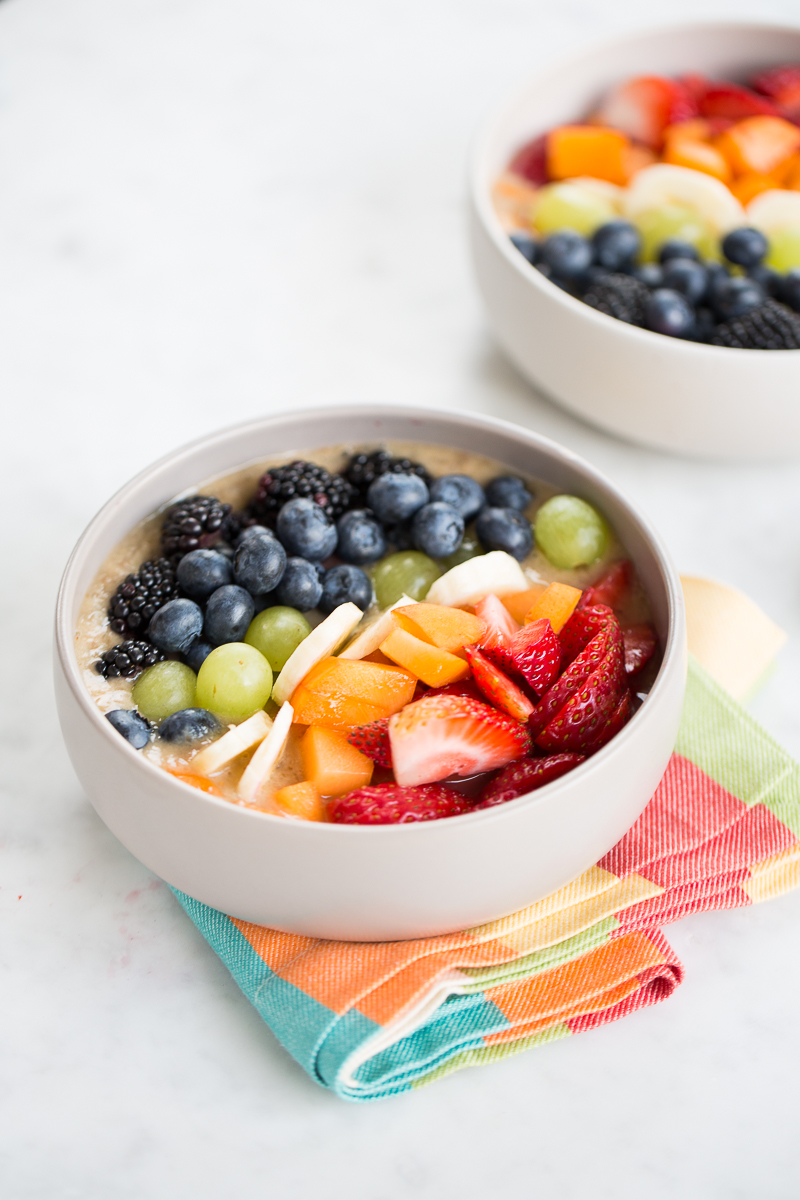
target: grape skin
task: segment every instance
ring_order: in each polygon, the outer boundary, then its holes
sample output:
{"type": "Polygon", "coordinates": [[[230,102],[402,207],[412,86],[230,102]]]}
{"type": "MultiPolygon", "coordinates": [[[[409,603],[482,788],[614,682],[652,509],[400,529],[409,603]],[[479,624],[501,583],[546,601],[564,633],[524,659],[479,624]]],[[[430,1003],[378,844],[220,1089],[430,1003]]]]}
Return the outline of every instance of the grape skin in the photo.
{"type": "Polygon", "coordinates": [[[311,626],[301,612],[289,606],[278,605],[265,609],[254,617],[245,636],[245,642],[254,647],[267,659],[273,672],[279,672],[297,647],[311,633],[311,626]]]}
{"type": "Polygon", "coordinates": [[[195,704],[214,713],[235,719],[245,719],[264,707],[271,694],[273,675],[269,662],[257,649],[247,643],[226,643],[212,651],[202,664],[197,679],[195,704]]]}

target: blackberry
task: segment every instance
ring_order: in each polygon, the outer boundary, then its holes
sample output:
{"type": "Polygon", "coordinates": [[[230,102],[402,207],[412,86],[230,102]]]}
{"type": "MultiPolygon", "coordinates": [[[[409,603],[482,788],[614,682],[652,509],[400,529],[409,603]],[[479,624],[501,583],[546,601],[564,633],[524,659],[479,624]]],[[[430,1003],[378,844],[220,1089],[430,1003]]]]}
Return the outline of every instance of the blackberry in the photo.
{"type": "Polygon", "coordinates": [[[166,655],[150,643],[139,640],[127,640],[106,651],[94,665],[95,671],[106,679],[119,677],[131,678],[137,675],[144,669],[164,660],[166,655]]]}
{"type": "Polygon", "coordinates": [[[610,272],[604,278],[595,280],[584,293],[582,297],[584,303],[609,316],[633,325],[643,327],[645,323],[645,306],[650,296],[648,287],[638,279],[621,273],[610,272]]]}
{"type": "Polygon", "coordinates": [[[167,558],[160,558],[142,563],[136,572],[127,576],[118,586],[110,600],[108,611],[111,629],[118,634],[140,636],[145,633],[151,618],[157,609],[180,594],[173,565],[167,558]]]}
{"type": "Polygon", "coordinates": [[[255,497],[249,509],[249,518],[274,527],[278,512],[288,501],[299,498],[310,499],[320,506],[333,521],[352,506],[358,497],[356,489],[341,474],[332,474],[322,467],[302,460],[296,460],[292,463],[269,469],[259,480],[255,497]]]}
{"type": "Polygon", "coordinates": [[[240,524],[239,518],[232,512],[230,504],[223,504],[216,497],[196,495],[174,503],[166,512],[162,526],[161,541],[163,554],[175,564],[190,551],[209,548],[221,540],[232,541],[239,532],[240,524]]]}
{"type": "Polygon", "coordinates": [[[414,474],[419,476],[429,487],[433,480],[422,464],[406,458],[395,458],[384,450],[377,450],[370,453],[358,453],[351,458],[344,473],[347,479],[360,494],[362,500],[365,496],[370,486],[375,479],[387,473],[414,474]]]}
{"type": "Polygon", "coordinates": [[[736,348],[771,350],[800,349],[800,316],[776,300],[767,297],[763,304],[740,317],[734,318],[717,326],[710,339],[711,344],[736,348]]]}

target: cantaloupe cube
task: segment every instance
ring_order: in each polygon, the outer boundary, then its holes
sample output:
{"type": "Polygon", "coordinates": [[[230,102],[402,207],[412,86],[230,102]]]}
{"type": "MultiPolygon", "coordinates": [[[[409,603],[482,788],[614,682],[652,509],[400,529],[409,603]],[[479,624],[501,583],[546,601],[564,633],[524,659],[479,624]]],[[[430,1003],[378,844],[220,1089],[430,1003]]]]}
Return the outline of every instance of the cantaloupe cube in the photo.
{"type": "Polygon", "coordinates": [[[427,603],[420,603],[395,610],[395,617],[399,625],[414,636],[439,648],[458,655],[465,645],[470,645],[480,640],[485,630],[485,625],[478,617],[462,609],[427,603]]]}
{"type": "Polygon", "coordinates": [[[702,172],[719,179],[726,184],[730,181],[732,174],[730,165],[720,150],[706,142],[676,135],[667,141],[662,157],[662,161],[702,172]]]}
{"type": "Polygon", "coordinates": [[[464,660],[448,652],[423,641],[401,628],[396,628],[381,646],[381,651],[394,662],[412,672],[418,679],[432,687],[444,686],[466,677],[469,673],[469,667],[464,660]]]}
{"type": "Polygon", "coordinates": [[[294,722],[305,725],[320,725],[345,731],[395,713],[412,699],[417,677],[393,663],[384,664],[362,660],[345,660],[332,657],[321,660],[314,665],[293,693],[292,704],[295,711],[294,722]]]}
{"type": "Polygon", "coordinates": [[[546,585],[542,584],[527,589],[501,598],[504,606],[514,619],[520,624],[524,623],[526,615],[535,601],[544,591],[546,585]]]}
{"type": "Polygon", "coordinates": [[[276,791],[273,797],[274,802],[283,810],[292,816],[311,821],[323,821],[325,817],[324,806],[317,786],[312,781],[304,781],[296,784],[286,786],[276,791]]]}
{"type": "Polygon", "coordinates": [[[550,179],[559,180],[585,176],[606,180],[614,184],[625,185],[628,178],[625,159],[630,142],[625,134],[607,127],[583,125],[564,125],[552,130],[547,136],[547,168],[550,179]]]}
{"type": "Polygon", "coordinates": [[[549,619],[554,632],[558,633],[565,624],[575,609],[582,594],[581,590],[562,583],[554,582],[549,585],[535,601],[525,616],[525,624],[544,618],[549,619]]]}
{"type": "Polygon", "coordinates": [[[748,205],[758,194],[780,188],[783,186],[782,182],[776,177],[778,173],[762,174],[755,172],[749,172],[738,177],[729,184],[731,191],[743,206],[748,205]]]}
{"type": "Polygon", "coordinates": [[[307,781],[314,785],[322,796],[334,797],[343,795],[356,788],[368,785],[371,781],[374,765],[372,761],[349,743],[345,734],[333,729],[312,725],[307,729],[300,742],[300,751],[303,771],[307,781]]]}
{"type": "Polygon", "coordinates": [[[783,118],[764,115],[751,117],[737,122],[716,139],[716,146],[726,159],[735,175],[742,175],[749,172],[764,174],[771,173],[800,149],[800,128],[783,118]]]}

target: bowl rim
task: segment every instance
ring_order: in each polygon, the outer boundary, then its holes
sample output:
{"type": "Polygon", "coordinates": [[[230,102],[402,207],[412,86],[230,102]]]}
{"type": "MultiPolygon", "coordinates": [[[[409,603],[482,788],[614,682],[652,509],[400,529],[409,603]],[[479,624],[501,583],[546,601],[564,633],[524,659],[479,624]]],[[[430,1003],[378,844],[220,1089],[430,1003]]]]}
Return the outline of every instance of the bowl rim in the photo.
{"type": "MultiPolygon", "coordinates": [[[[485,429],[522,440],[530,446],[577,471],[613,495],[638,525],[656,560],[664,582],[668,613],[668,629],[661,665],[648,697],[655,697],[669,687],[668,675],[681,666],[685,647],[684,603],[679,577],[660,535],[625,492],[579,455],[546,436],[499,418],[438,408],[388,405],[376,409],[365,404],[345,406],[335,405],[302,409],[293,414],[282,413],[223,426],[167,452],[123,484],[97,511],[79,537],[68,558],[60,581],[55,608],[54,651],[73,699],[109,745],[162,787],[179,788],[184,796],[190,794],[195,801],[247,819],[276,823],[285,831],[288,825],[298,831],[298,836],[325,829],[323,836],[392,836],[421,837],[439,821],[368,826],[292,820],[265,811],[237,805],[185,783],[137,751],[115,731],[89,693],[81,677],[75,652],[74,629],[71,617],[78,569],[109,514],[117,512],[140,487],[170,464],[176,464],[221,439],[234,438],[292,420],[337,415],[344,423],[371,410],[384,416],[412,420],[444,419],[455,427],[485,429]]],[[[499,820],[510,808],[542,804],[579,771],[585,779],[613,755],[620,754],[636,732],[642,705],[631,720],[608,744],[572,772],[508,803],[446,819],[450,822],[499,820]]]]}
{"type": "MultiPolygon", "coordinates": [[[[573,52],[565,52],[554,62],[550,61],[510,89],[493,106],[479,124],[473,136],[468,157],[468,186],[473,210],[496,248],[515,272],[536,290],[578,317],[594,324],[608,335],[613,331],[620,339],[631,338],[646,348],[656,337],[663,346],[665,335],[631,325],[602,313],[565,292],[533,267],[513,246],[494,209],[484,165],[488,153],[507,114],[523,102],[532,86],[578,69],[584,61],[595,59],[611,48],[623,48],[649,37],[656,39],[663,34],[723,29],[800,35],[800,24],[741,19],[732,20],[702,19],[646,26],[615,36],[599,38],[573,52]]],[[[707,356],[712,360],[729,361],[730,353],[764,356],[763,350],[715,346],[679,338],[668,338],[676,354],[685,354],[688,359],[707,356]]],[[[780,351],[783,354],[800,354],[800,349],[780,351]]]]}

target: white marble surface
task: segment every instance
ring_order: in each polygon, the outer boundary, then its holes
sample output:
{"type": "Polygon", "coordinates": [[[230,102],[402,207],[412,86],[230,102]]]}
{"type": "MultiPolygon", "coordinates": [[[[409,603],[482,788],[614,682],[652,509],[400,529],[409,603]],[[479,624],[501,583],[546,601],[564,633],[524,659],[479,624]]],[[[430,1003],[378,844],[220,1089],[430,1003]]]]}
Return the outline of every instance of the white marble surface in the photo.
{"type": "MultiPolygon", "coordinates": [[[[800,1045],[800,893],[770,905],[688,919],[668,935],[687,967],[687,982],[669,1002],[612,1026],[378,1105],[355,1109],[316,1089],[280,1048],[169,895],[104,829],[82,795],[59,739],[50,686],[50,617],[60,570],[80,529],[113,489],[163,451],[228,421],[291,405],[402,400],[497,413],[552,435],[591,458],[627,488],[662,529],[681,568],[742,586],[792,635],[777,672],[754,706],[761,720],[799,755],[800,479],[797,466],[709,466],[636,450],[581,425],[531,392],[492,348],[471,280],[464,239],[463,164],[470,133],[486,106],[529,67],[568,46],[646,18],[634,1],[413,0],[391,5],[359,0],[5,0],[0,6],[0,354],[3,605],[0,680],[4,766],[2,775],[0,1192],[5,1200],[212,1200],[227,1196],[385,1200],[501,1196],[790,1200],[800,1192],[796,1123],[800,1045]]],[[[675,0],[665,17],[756,13],[738,0],[675,0]]],[[[763,0],[760,15],[792,16],[790,0],[763,0]]]]}

